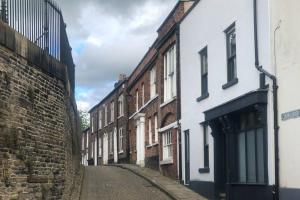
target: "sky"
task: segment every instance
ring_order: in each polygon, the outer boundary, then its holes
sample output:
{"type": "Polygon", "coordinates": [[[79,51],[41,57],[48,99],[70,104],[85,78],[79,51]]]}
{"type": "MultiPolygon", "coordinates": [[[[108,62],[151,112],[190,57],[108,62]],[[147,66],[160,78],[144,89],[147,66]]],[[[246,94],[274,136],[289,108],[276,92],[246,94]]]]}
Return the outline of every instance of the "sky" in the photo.
{"type": "Polygon", "coordinates": [[[154,41],[157,35],[156,31],[166,17],[175,5],[178,0],[56,0],[62,10],[65,22],[66,22],[68,35],[73,52],[73,56],[76,67],[76,97],[78,109],[86,112],[104,98],[113,88],[118,79],[119,74],[124,74],[129,75],[137,65],[154,41]]]}

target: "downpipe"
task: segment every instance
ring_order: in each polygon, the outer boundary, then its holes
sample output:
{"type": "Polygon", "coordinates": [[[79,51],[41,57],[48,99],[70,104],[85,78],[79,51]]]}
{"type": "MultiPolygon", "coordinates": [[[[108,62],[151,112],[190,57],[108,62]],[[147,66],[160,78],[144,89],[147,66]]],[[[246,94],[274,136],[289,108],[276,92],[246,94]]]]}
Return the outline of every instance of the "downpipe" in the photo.
{"type": "MultiPolygon", "coordinates": [[[[274,200],[279,200],[279,135],[278,114],[278,86],[277,79],[275,75],[273,75],[265,70],[263,68],[259,63],[258,48],[258,39],[257,12],[257,0],[253,0],[254,20],[254,33],[255,53],[255,66],[258,71],[263,75],[267,77],[272,80],[273,96],[274,126],[274,136],[275,166],[275,184],[272,189],[273,197],[274,200]]],[[[263,86],[262,82],[263,82],[261,77],[260,80],[260,84],[261,88],[263,86]]]]}

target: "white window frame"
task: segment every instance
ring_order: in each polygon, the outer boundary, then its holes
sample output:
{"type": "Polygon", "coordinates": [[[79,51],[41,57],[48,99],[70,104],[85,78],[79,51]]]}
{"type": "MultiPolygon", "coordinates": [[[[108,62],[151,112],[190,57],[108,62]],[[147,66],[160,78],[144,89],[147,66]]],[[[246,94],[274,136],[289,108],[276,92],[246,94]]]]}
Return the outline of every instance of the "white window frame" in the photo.
{"type": "Polygon", "coordinates": [[[156,88],[156,67],[153,67],[150,71],[150,97],[151,99],[154,98],[154,97],[156,94],[157,93],[156,88]]]}
{"type": "Polygon", "coordinates": [[[154,122],[155,124],[154,123],[155,135],[155,143],[158,143],[158,118],[157,114],[155,114],[154,119],[155,120],[154,122]]]}
{"type": "Polygon", "coordinates": [[[102,140],[100,136],[98,139],[98,143],[99,147],[98,145],[99,148],[98,152],[99,150],[99,157],[103,156],[102,155],[102,140]]]}
{"type": "Polygon", "coordinates": [[[102,129],[102,112],[100,109],[98,112],[98,117],[99,123],[98,121],[99,125],[99,130],[102,129]]]}
{"type": "Polygon", "coordinates": [[[111,117],[110,121],[113,122],[114,120],[114,102],[112,101],[110,105],[112,106],[110,106],[111,110],[111,117]]]}
{"type": "Polygon", "coordinates": [[[139,109],[139,92],[140,91],[136,90],[136,111],[140,110],[139,109]]]}
{"type": "Polygon", "coordinates": [[[142,83],[142,107],[145,103],[145,85],[146,84],[142,83]]]}
{"type": "Polygon", "coordinates": [[[162,134],[163,140],[163,161],[165,161],[172,160],[173,158],[173,145],[172,140],[173,132],[172,134],[173,129],[170,129],[166,131],[162,134]]]}
{"type": "Polygon", "coordinates": [[[124,95],[122,95],[124,94],[120,95],[118,99],[119,113],[119,117],[123,116],[124,114],[124,95]]]}
{"type": "Polygon", "coordinates": [[[109,143],[109,153],[112,154],[113,152],[113,132],[110,132],[109,143]]]}
{"type": "Polygon", "coordinates": [[[91,158],[94,158],[94,142],[92,142],[91,151],[91,158]]]}
{"type": "Polygon", "coordinates": [[[123,151],[123,143],[124,137],[123,128],[120,128],[119,131],[119,152],[122,153],[123,151]]]}
{"type": "Polygon", "coordinates": [[[104,111],[105,109],[104,118],[104,123],[106,127],[108,123],[108,106],[107,105],[103,106],[105,107],[104,111]]]}
{"type": "Polygon", "coordinates": [[[152,129],[151,118],[149,118],[148,121],[148,135],[149,139],[148,142],[149,140],[149,145],[152,145],[152,129]]]}
{"type": "Polygon", "coordinates": [[[93,130],[91,130],[93,134],[94,130],[94,117],[92,115],[91,120],[91,129],[93,130]]]}
{"type": "Polygon", "coordinates": [[[174,45],[165,53],[164,58],[164,102],[165,102],[170,100],[176,96],[176,63],[176,45],[174,45]]]}

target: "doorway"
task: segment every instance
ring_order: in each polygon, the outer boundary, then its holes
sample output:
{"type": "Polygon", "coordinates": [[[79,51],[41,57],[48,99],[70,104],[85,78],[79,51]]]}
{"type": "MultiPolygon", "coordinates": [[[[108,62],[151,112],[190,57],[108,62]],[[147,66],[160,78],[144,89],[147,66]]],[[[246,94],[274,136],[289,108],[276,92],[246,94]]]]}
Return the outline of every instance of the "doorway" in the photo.
{"type": "Polygon", "coordinates": [[[108,164],[108,136],[105,132],[103,140],[103,163],[104,165],[108,164]]]}
{"type": "Polygon", "coordinates": [[[190,184],[190,137],[189,130],[185,130],[187,131],[184,131],[185,139],[185,184],[188,185],[190,184]]]}

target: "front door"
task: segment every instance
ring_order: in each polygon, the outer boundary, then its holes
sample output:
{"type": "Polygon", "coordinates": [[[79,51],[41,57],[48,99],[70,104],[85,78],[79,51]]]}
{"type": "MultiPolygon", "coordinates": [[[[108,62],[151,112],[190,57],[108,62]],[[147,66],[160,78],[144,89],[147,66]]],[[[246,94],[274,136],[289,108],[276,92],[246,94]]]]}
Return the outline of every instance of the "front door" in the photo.
{"type": "Polygon", "coordinates": [[[94,149],[94,165],[97,166],[98,164],[98,160],[97,147],[97,138],[95,138],[94,149]]]}
{"type": "Polygon", "coordinates": [[[189,130],[188,130],[184,132],[185,136],[185,184],[189,185],[190,181],[190,139],[189,130]]]}
{"type": "Polygon", "coordinates": [[[103,164],[108,164],[108,135],[106,134],[104,134],[103,143],[103,164]]]}

